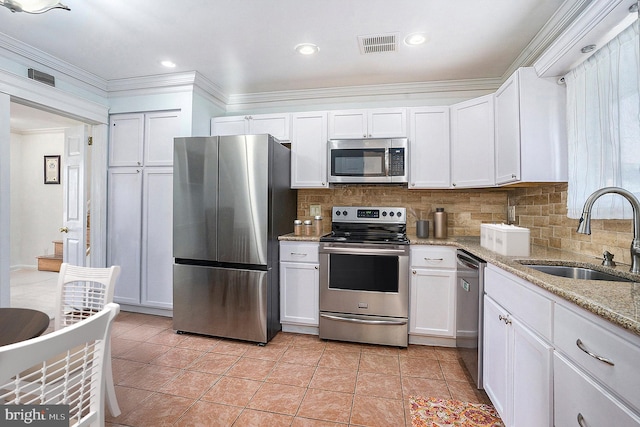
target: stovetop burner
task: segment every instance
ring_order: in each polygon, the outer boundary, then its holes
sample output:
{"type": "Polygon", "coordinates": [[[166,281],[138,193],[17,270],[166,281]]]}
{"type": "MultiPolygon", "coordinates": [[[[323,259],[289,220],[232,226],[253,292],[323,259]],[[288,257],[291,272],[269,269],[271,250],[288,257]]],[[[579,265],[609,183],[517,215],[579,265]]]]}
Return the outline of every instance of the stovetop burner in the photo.
{"type": "Polygon", "coordinates": [[[406,212],[405,208],[383,207],[334,207],[332,215],[332,234],[320,238],[321,242],[367,243],[386,244],[409,244],[406,234],[406,212]]]}

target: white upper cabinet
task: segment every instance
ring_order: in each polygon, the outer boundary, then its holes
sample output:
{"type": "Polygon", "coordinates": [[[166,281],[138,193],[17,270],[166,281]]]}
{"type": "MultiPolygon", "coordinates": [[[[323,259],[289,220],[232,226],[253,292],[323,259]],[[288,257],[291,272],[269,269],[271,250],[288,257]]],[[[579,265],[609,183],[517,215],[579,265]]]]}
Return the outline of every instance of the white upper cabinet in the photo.
{"type": "Polygon", "coordinates": [[[109,145],[109,166],[141,166],[143,162],[144,120],[144,114],[120,114],[111,116],[110,120],[109,145]]]}
{"type": "Polygon", "coordinates": [[[494,93],[452,105],[450,109],[451,117],[451,151],[452,187],[457,188],[489,187],[495,185],[494,154],[494,93]]]}
{"type": "Polygon", "coordinates": [[[180,111],[164,111],[160,112],[133,114],[120,114],[112,115],[110,119],[109,152],[109,167],[126,166],[169,166],[173,164],[173,138],[179,136],[180,122],[180,111]]]}
{"type": "Polygon", "coordinates": [[[290,114],[287,113],[283,114],[273,114],[251,115],[240,116],[218,117],[212,119],[211,128],[211,132],[212,136],[242,135],[245,134],[270,134],[281,141],[289,141],[290,137],[290,114]]]}
{"type": "Polygon", "coordinates": [[[328,188],[327,173],[327,112],[311,112],[309,113],[292,113],[291,169],[291,188],[328,188]]]}
{"type": "Polygon", "coordinates": [[[565,122],[565,88],[557,83],[555,79],[544,79],[537,76],[533,68],[520,68],[499,88],[495,95],[495,174],[496,184],[504,184],[521,181],[536,182],[555,182],[567,180],[567,144],[565,122]]]}
{"type": "Polygon", "coordinates": [[[249,127],[248,116],[233,116],[229,117],[217,117],[212,119],[211,128],[211,135],[214,136],[241,135],[249,133],[249,127]]]}
{"type": "Polygon", "coordinates": [[[180,116],[178,111],[168,111],[164,112],[145,113],[144,157],[146,166],[164,166],[173,164],[173,142],[174,138],[179,136],[180,122],[180,116]]]}
{"type": "Polygon", "coordinates": [[[449,107],[425,107],[409,109],[409,136],[410,170],[409,189],[438,188],[449,188],[451,184],[450,177],[450,122],[449,107]]]}
{"type": "Polygon", "coordinates": [[[329,112],[329,139],[350,139],[373,138],[386,138],[407,137],[406,108],[386,108],[384,109],[356,110],[351,110],[333,111],[329,112]]]}

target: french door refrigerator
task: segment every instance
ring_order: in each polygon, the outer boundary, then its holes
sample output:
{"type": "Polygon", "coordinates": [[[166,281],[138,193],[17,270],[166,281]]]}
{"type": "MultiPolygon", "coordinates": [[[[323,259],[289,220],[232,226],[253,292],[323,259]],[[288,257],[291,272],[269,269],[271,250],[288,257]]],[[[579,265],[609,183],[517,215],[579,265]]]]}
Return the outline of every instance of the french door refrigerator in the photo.
{"type": "Polygon", "coordinates": [[[296,191],[290,189],[290,150],[273,137],[266,135],[174,138],[173,254],[175,258],[173,273],[173,328],[179,332],[187,332],[266,343],[281,329],[279,314],[279,277],[278,236],[290,232],[296,215],[296,191]]]}

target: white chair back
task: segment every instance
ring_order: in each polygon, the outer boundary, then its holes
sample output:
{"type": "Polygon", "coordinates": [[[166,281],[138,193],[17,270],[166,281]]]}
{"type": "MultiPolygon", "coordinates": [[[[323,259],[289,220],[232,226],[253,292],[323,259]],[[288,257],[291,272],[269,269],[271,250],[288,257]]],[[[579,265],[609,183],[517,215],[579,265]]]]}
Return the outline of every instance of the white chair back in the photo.
{"type": "Polygon", "coordinates": [[[119,304],[110,303],[101,311],[69,327],[29,340],[0,347],[0,404],[7,405],[15,404],[19,405],[30,404],[38,405],[57,404],[70,404],[70,426],[104,425],[105,360],[108,342],[112,323],[119,311],[119,304]]]}
{"type": "Polygon", "coordinates": [[[54,323],[55,330],[71,325],[102,310],[107,304],[113,302],[115,284],[120,271],[120,266],[114,266],[107,268],[98,268],[74,266],[67,263],[62,263],[59,273],[56,298],[57,302],[54,323]]]}

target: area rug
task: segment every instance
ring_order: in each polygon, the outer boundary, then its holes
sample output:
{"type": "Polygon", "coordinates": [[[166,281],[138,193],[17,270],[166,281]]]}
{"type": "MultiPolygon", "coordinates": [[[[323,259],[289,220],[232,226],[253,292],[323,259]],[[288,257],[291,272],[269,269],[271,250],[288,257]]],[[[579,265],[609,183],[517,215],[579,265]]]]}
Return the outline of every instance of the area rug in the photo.
{"type": "Polygon", "coordinates": [[[498,413],[492,405],[463,402],[456,400],[448,400],[433,398],[424,398],[416,396],[410,396],[410,410],[413,427],[504,427],[504,424],[499,417],[498,413]]]}

